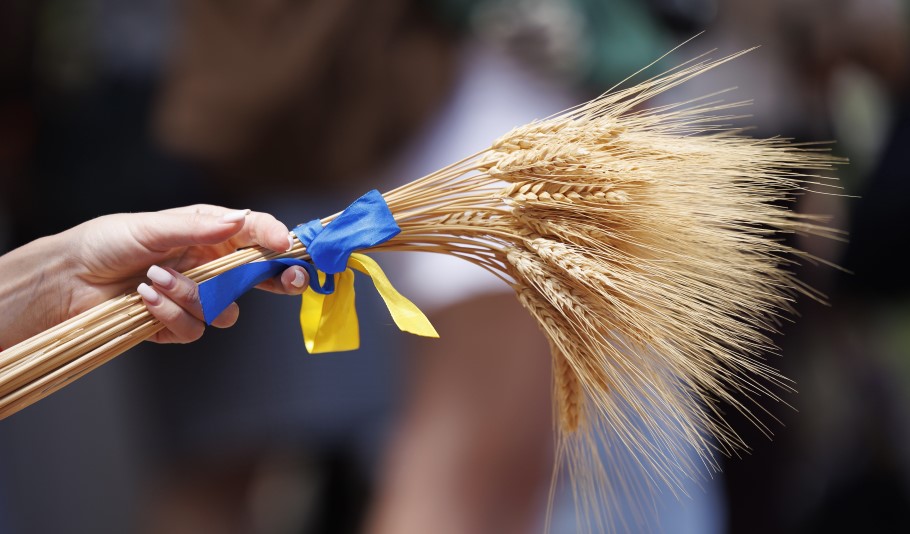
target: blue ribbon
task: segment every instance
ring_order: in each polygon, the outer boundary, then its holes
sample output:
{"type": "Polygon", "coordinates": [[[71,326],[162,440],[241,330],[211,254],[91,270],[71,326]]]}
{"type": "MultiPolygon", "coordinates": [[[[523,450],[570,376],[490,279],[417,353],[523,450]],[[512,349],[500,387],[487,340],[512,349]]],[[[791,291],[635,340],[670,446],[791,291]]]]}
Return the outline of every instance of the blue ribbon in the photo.
{"type": "Polygon", "coordinates": [[[260,283],[279,274],[290,266],[303,266],[309,275],[311,289],[321,294],[331,294],[334,290],[334,274],[344,272],[350,255],[357,250],[373,247],[390,239],[401,231],[382,195],[373,189],[351,204],[337,217],[324,227],[318,219],[295,227],[292,231],[307,249],[313,263],[297,259],[288,258],[254,262],[234,268],[199,284],[199,292],[205,323],[209,324],[234,301],[260,283]],[[317,269],[327,274],[324,284],[320,285],[317,269]]]}

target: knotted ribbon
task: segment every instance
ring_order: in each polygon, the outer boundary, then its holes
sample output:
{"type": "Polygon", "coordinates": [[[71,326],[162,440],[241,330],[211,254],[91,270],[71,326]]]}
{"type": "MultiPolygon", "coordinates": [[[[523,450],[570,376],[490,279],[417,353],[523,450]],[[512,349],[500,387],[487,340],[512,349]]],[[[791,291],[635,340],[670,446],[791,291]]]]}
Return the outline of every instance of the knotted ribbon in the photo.
{"type": "Polygon", "coordinates": [[[439,336],[423,313],[411,302],[395,290],[378,264],[372,258],[354,251],[376,246],[401,232],[382,195],[374,189],[353,203],[324,227],[318,219],[296,227],[292,232],[307,249],[313,263],[291,258],[258,261],[237,267],[201,283],[198,288],[205,321],[208,325],[234,301],[253,287],[292,266],[301,266],[308,271],[311,291],[303,293],[300,315],[300,322],[307,351],[311,353],[338,352],[359,348],[359,325],[355,306],[354,269],[370,277],[400,330],[427,337],[439,336]]]}

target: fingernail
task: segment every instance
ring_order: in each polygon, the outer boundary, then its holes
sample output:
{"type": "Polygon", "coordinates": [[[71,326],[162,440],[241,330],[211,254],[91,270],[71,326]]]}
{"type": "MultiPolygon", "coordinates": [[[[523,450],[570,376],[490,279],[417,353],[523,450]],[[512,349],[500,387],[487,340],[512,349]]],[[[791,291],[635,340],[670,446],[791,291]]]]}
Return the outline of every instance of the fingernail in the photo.
{"type": "Polygon", "coordinates": [[[303,287],[305,283],[305,277],[302,269],[295,269],[295,276],[291,283],[294,287],[299,288],[303,287]]]}
{"type": "Polygon", "coordinates": [[[155,305],[159,303],[161,298],[159,294],[151,287],[144,283],[142,283],[137,287],[137,291],[143,299],[147,301],[150,304],[155,305]]]}
{"type": "Polygon", "coordinates": [[[224,214],[221,218],[221,223],[235,223],[245,219],[246,216],[250,214],[251,210],[247,209],[242,210],[238,210],[234,211],[224,214]]]}
{"type": "Polygon", "coordinates": [[[288,237],[289,246],[286,250],[286,252],[291,250],[293,248],[294,244],[294,239],[292,234],[289,234],[288,237]]]}
{"type": "Polygon", "coordinates": [[[152,280],[157,285],[165,289],[171,289],[174,285],[176,281],[175,277],[168,271],[158,266],[151,266],[147,273],[148,278],[152,280]]]}

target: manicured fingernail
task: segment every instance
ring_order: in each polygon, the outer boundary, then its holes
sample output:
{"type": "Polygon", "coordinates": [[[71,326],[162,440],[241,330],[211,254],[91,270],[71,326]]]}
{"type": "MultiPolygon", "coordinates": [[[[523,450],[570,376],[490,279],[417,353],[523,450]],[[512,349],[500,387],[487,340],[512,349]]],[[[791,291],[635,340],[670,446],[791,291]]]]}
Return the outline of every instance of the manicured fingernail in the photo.
{"type": "Polygon", "coordinates": [[[289,246],[286,250],[286,252],[289,251],[293,248],[294,244],[294,238],[292,234],[289,234],[288,237],[289,246]]]}
{"type": "Polygon", "coordinates": [[[151,287],[144,283],[142,283],[137,287],[137,291],[141,296],[145,300],[150,304],[155,305],[159,303],[161,298],[159,294],[151,287]]]}
{"type": "Polygon", "coordinates": [[[291,283],[294,287],[299,288],[303,287],[305,283],[305,277],[302,269],[294,269],[295,276],[291,283]]]}
{"type": "Polygon", "coordinates": [[[251,210],[247,209],[242,210],[238,210],[227,213],[222,216],[221,221],[223,223],[235,223],[245,219],[245,217],[251,213],[251,210]]]}
{"type": "Polygon", "coordinates": [[[157,285],[165,289],[171,289],[174,285],[176,281],[175,277],[168,271],[158,266],[152,266],[147,273],[148,278],[152,280],[157,285]]]}

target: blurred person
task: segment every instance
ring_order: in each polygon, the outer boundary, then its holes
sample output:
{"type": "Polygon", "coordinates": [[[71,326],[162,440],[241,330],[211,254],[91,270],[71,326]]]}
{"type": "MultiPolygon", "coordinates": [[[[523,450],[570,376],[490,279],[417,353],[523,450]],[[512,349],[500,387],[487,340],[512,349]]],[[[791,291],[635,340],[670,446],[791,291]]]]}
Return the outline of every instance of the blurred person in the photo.
{"type": "MultiPolygon", "coordinates": [[[[407,346],[405,400],[380,466],[376,494],[364,532],[373,534],[423,532],[525,533],[539,530],[552,468],[552,432],[548,344],[505,284],[482,269],[453,258],[432,254],[412,254],[390,259],[401,274],[401,288],[426,310],[442,336],[435,344],[411,339],[407,346]]],[[[538,77],[490,42],[475,42],[459,47],[458,74],[450,96],[384,173],[397,179],[422,175],[484,148],[494,138],[512,127],[572,105],[574,96],[564,85],[538,77]]]]}

